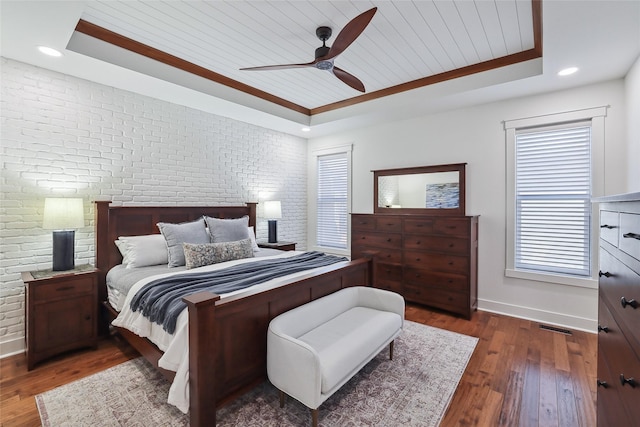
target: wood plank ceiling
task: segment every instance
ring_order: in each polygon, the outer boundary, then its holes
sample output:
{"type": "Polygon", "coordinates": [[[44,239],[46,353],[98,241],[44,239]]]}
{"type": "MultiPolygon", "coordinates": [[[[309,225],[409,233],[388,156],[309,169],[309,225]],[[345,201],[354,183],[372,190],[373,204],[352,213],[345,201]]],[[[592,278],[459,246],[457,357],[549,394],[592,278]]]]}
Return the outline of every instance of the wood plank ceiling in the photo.
{"type": "Polygon", "coordinates": [[[163,1],[95,0],[88,3],[75,30],[300,112],[311,115],[465,75],[531,59],[541,57],[541,0],[425,0],[403,1],[163,1]],[[326,42],[329,46],[343,27],[353,18],[371,7],[378,7],[378,11],[360,37],[334,61],[336,65],[359,78],[366,86],[366,94],[361,94],[343,83],[330,73],[312,68],[271,71],[240,71],[241,67],[308,62],[314,59],[314,50],[323,44],[314,34],[317,26],[330,26],[334,35],[326,42]]]}

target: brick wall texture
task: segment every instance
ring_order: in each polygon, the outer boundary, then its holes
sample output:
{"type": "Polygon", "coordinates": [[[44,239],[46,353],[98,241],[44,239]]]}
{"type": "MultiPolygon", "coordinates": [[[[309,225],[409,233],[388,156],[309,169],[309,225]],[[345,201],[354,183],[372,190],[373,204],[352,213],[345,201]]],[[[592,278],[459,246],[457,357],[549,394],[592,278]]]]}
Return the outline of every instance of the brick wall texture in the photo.
{"type": "MultiPolygon", "coordinates": [[[[0,344],[14,348],[25,335],[24,288],[19,272],[51,267],[51,231],[42,229],[42,215],[45,197],[82,197],[85,202],[85,227],[76,231],[76,264],[94,263],[93,200],[111,200],[117,205],[237,205],[247,201],[282,200],[283,217],[278,223],[278,240],[297,241],[299,249],[304,249],[306,240],[306,140],[249,124],[2,58],[1,71],[0,140],[1,144],[0,239],[0,344]]],[[[267,222],[258,218],[258,240],[267,240],[267,222]]]]}

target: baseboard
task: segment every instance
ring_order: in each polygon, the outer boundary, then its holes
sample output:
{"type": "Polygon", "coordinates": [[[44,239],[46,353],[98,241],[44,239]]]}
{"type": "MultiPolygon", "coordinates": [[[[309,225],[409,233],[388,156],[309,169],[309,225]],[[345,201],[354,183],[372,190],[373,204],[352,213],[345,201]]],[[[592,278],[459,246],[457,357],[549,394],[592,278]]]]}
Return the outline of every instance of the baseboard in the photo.
{"type": "Polygon", "coordinates": [[[0,342],[0,358],[11,356],[21,353],[25,351],[25,338],[18,338],[4,342],[0,342]]]}
{"type": "Polygon", "coordinates": [[[478,299],[478,310],[485,311],[510,316],[565,328],[583,331],[591,333],[596,333],[597,329],[597,319],[591,319],[568,315],[561,313],[553,312],[526,307],[502,303],[500,302],[478,299]]]}

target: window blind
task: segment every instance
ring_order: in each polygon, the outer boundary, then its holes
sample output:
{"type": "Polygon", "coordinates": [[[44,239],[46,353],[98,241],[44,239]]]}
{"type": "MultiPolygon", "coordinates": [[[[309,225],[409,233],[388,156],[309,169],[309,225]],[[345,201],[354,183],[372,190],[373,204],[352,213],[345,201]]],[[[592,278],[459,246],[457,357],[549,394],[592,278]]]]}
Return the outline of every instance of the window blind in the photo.
{"type": "Polygon", "coordinates": [[[575,123],[566,125],[516,131],[516,243],[515,268],[589,277],[591,271],[590,248],[591,196],[591,123],[575,123]]]}
{"type": "Polygon", "coordinates": [[[318,156],[318,169],[317,214],[317,246],[342,249],[347,249],[348,229],[348,157],[346,152],[328,155],[318,156]]]}

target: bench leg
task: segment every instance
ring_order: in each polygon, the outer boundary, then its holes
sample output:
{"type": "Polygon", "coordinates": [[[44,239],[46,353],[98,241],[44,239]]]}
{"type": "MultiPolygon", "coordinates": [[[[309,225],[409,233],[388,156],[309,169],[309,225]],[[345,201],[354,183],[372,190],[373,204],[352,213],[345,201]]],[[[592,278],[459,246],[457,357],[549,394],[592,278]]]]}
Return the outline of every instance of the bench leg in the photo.
{"type": "Polygon", "coordinates": [[[280,408],[283,408],[285,403],[285,393],[283,391],[279,390],[280,406],[280,408]]]}
{"type": "Polygon", "coordinates": [[[393,340],[390,344],[390,360],[393,360],[394,342],[393,340]]]}
{"type": "Polygon", "coordinates": [[[317,427],[318,425],[318,410],[317,408],[311,410],[312,420],[312,427],[317,427]]]}

